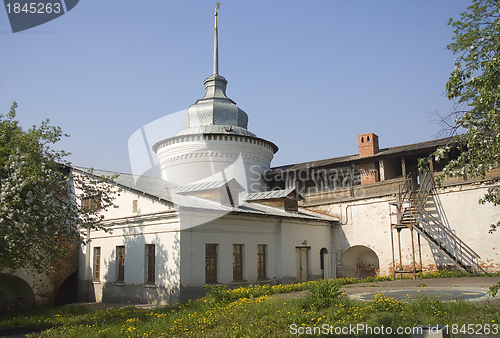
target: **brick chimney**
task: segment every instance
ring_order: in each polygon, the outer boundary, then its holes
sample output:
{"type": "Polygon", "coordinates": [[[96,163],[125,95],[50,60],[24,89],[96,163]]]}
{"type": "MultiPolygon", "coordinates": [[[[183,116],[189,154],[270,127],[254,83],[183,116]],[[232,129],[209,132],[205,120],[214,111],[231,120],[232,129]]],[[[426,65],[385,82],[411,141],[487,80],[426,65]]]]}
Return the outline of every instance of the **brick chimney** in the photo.
{"type": "Polygon", "coordinates": [[[364,134],[358,135],[358,139],[359,157],[364,157],[374,155],[379,152],[379,144],[378,137],[376,134],[372,133],[366,133],[368,134],[364,134]]]}
{"type": "MultiPolygon", "coordinates": [[[[358,139],[359,157],[365,157],[374,155],[379,152],[379,147],[378,136],[373,133],[364,134],[358,135],[358,139]]],[[[379,179],[378,166],[376,162],[366,163],[361,164],[360,177],[361,181],[361,185],[377,182],[379,179]]]]}

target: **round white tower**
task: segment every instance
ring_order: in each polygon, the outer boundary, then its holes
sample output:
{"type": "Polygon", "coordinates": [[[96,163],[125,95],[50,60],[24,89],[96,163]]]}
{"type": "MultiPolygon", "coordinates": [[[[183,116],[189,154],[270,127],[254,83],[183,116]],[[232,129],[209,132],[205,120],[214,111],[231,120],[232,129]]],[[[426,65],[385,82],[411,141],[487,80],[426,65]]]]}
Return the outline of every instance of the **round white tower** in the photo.
{"type": "Polygon", "coordinates": [[[214,47],[214,66],[213,75],[204,80],[205,96],[190,106],[183,118],[183,129],[174,136],[158,142],[152,146],[159,160],[162,179],[181,185],[185,185],[203,181],[228,181],[234,178],[249,192],[261,191],[262,185],[261,174],[270,167],[270,163],[278,148],[275,144],[266,140],[259,138],[247,129],[248,117],[246,113],[237,106],[235,102],[226,96],[226,90],[227,80],[218,74],[218,45],[217,8],[215,14],[214,47]]]}

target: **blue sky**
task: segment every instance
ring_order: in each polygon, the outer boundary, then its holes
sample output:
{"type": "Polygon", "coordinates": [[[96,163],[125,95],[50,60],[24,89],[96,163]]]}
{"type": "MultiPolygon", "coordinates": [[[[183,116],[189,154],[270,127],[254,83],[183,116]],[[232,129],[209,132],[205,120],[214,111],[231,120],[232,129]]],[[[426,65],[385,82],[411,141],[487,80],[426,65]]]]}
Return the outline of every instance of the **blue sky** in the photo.
{"type": "MultiPolygon", "coordinates": [[[[272,1],[264,2],[231,0],[222,3],[219,16],[219,73],[229,81],[227,93],[249,116],[249,129],[258,136],[273,142],[281,147],[271,165],[275,166],[353,154],[357,153],[357,134],[373,132],[379,135],[381,148],[436,139],[441,129],[432,113],[449,113],[454,105],[445,97],[445,84],[452,69],[455,56],[444,47],[451,42],[453,31],[447,24],[450,17],[457,18],[471,2],[463,0],[378,0],[272,1]]],[[[59,147],[71,152],[70,160],[76,165],[129,173],[128,139],[138,128],[164,116],[187,108],[204,95],[203,80],[212,73],[214,1],[176,1],[86,0],[80,2],[72,11],[53,21],[26,31],[12,34],[5,10],[0,9],[0,113],[6,114],[13,100],[19,102],[18,118],[26,128],[46,118],[72,136],[60,142],[59,147]]]]}

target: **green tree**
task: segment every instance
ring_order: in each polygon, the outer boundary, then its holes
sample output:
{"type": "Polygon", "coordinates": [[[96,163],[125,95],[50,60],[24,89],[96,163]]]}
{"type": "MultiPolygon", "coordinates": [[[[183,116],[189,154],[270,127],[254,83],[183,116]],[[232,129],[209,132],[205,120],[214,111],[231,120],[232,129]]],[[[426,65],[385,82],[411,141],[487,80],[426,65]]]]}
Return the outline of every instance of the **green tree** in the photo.
{"type": "Polygon", "coordinates": [[[86,234],[81,229],[103,229],[101,210],[105,210],[113,206],[113,199],[118,192],[110,185],[105,183],[113,177],[97,177],[93,175],[72,175],[69,162],[65,160],[68,152],[51,150],[51,146],[67,135],[62,133],[61,128],[49,125],[49,120],[43,121],[39,127],[35,126],[24,131],[15,118],[17,105],[15,101],[6,117],[0,114],[0,269],[14,270],[20,268],[31,268],[40,273],[49,268],[54,259],[64,255],[64,242],[70,241],[83,242],[86,234]],[[84,197],[90,197],[97,201],[98,208],[83,208],[80,202],[84,197]]]}
{"type": "MultiPolygon", "coordinates": [[[[453,42],[446,47],[458,56],[455,60],[455,66],[446,85],[447,97],[455,102],[455,110],[449,115],[442,118],[447,130],[455,136],[453,145],[439,148],[433,155],[437,161],[446,158],[452,148],[458,147],[460,151],[458,157],[450,160],[438,178],[438,183],[446,177],[457,177],[465,175],[469,177],[484,177],[488,171],[500,165],[500,60],[498,54],[500,50],[500,0],[473,0],[467,11],[462,13],[459,20],[450,19],[449,23],[454,29],[453,42]]],[[[483,198],[478,201],[483,204],[489,202],[495,205],[500,205],[500,186],[496,185],[490,188],[483,198]]],[[[494,231],[500,224],[491,224],[490,232],[494,231]]]]}
{"type": "MultiPolygon", "coordinates": [[[[456,103],[454,111],[441,119],[450,133],[455,136],[453,144],[438,149],[433,155],[437,161],[447,157],[453,148],[459,148],[458,157],[450,159],[437,179],[438,184],[446,177],[454,177],[466,175],[470,177],[484,177],[489,170],[500,166],[500,62],[499,58],[500,44],[500,0],[473,0],[466,12],[461,13],[459,20],[450,19],[449,23],[454,29],[453,42],[446,47],[458,56],[455,60],[455,66],[446,85],[447,97],[456,103]]],[[[494,185],[488,189],[487,193],[478,201],[482,204],[491,202],[496,206],[500,205],[500,185],[494,185]]],[[[490,287],[490,293],[495,297],[500,287],[500,282],[490,287]]],[[[490,234],[500,226],[500,221],[491,225],[490,234]]],[[[423,160],[421,164],[427,162],[423,160]]]]}

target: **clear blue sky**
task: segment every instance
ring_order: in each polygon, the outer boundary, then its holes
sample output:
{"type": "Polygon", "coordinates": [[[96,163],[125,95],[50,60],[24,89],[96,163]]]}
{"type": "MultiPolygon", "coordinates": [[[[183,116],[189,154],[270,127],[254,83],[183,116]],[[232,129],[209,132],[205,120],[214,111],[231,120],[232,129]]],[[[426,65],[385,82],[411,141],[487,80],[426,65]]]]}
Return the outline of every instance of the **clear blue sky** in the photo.
{"type": "MultiPolygon", "coordinates": [[[[454,55],[444,47],[451,42],[452,28],[446,24],[450,17],[457,18],[471,2],[463,0],[421,0],[415,1],[385,0],[239,1],[222,1],[219,17],[219,73],[228,80],[227,95],[249,114],[249,129],[258,136],[274,142],[281,148],[271,164],[275,166],[353,154],[357,153],[357,134],[373,132],[379,135],[381,148],[435,139],[441,129],[431,114],[436,112],[445,114],[454,107],[445,95],[445,84],[453,66],[454,55]]],[[[18,118],[26,128],[46,118],[72,136],[60,143],[60,147],[72,153],[70,160],[76,165],[130,173],[127,145],[128,139],[138,128],[161,117],[187,108],[204,95],[203,80],[212,73],[214,1],[178,1],[82,0],[72,11],[53,21],[23,32],[12,34],[5,10],[0,9],[0,112],[5,115],[14,99],[19,103],[18,118]]]]}

